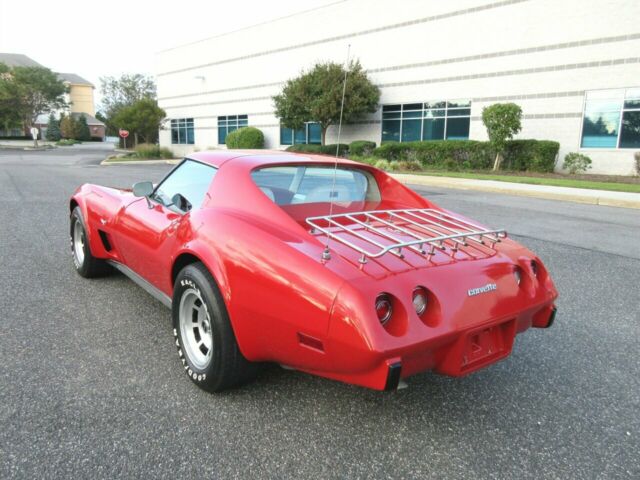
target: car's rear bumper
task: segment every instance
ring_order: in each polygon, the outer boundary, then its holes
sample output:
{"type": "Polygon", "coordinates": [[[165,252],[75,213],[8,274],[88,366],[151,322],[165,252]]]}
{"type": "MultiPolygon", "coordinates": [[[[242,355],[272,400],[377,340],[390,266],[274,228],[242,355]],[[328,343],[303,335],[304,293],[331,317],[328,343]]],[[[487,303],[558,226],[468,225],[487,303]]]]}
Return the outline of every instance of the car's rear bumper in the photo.
{"type": "Polygon", "coordinates": [[[551,326],[555,319],[556,307],[552,302],[522,311],[517,314],[492,319],[469,328],[449,329],[441,335],[417,341],[397,349],[377,351],[352,351],[350,365],[359,366],[352,370],[345,364],[336,365],[336,371],[308,371],[318,375],[378,390],[395,390],[401,379],[426,371],[430,371],[454,377],[464,376],[493,364],[509,356],[516,336],[531,327],[546,328],[551,326]],[[368,367],[360,368],[366,363],[368,367]]]}

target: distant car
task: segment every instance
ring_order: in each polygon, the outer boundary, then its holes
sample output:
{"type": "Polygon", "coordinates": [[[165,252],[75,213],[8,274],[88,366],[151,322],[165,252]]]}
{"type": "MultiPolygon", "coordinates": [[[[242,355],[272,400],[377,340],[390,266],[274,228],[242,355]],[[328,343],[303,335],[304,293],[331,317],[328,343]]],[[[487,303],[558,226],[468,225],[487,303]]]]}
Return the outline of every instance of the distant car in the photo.
{"type": "Polygon", "coordinates": [[[272,362],[313,374],[379,390],[397,389],[401,378],[429,370],[452,376],[463,376],[509,356],[515,336],[531,327],[548,328],[554,320],[557,291],[544,265],[536,255],[508,237],[504,230],[491,229],[441,208],[372,166],[332,157],[275,152],[195,152],[176,166],[156,187],[150,182],[136,183],[131,190],[84,184],[70,199],[71,249],[76,270],[84,277],[100,276],[114,266],[172,309],[175,343],[185,372],[193,382],[207,391],[220,391],[252,378],[260,362],[272,362]]]}

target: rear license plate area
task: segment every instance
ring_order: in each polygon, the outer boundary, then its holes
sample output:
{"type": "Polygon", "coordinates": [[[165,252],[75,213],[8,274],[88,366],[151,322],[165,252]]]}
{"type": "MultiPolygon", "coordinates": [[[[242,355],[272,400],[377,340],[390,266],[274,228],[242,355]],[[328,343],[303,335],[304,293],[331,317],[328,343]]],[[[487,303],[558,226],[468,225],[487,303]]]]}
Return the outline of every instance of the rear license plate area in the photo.
{"type": "Polygon", "coordinates": [[[460,371],[462,373],[467,373],[494,362],[508,355],[511,350],[514,334],[515,320],[510,320],[499,324],[476,329],[470,332],[464,337],[463,341],[460,371]]]}

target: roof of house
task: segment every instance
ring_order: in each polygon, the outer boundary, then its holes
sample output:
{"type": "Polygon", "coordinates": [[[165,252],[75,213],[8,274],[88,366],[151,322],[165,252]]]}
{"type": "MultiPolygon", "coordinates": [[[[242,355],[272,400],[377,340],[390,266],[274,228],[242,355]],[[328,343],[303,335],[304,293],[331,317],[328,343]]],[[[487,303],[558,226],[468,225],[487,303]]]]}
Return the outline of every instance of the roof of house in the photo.
{"type": "Polygon", "coordinates": [[[67,82],[71,84],[80,85],[88,85],[93,87],[94,85],[90,82],[82,77],[76,74],[72,73],[56,73],[61,81],[67,82]]]}
{"type": "Polygon", "coordinates": [[[87,124],[91,126],[105,126],[105,124],[91,115],[87,113],[74,112],[70,114],[77,120],[81,115],[84,115],[87,121],[87,124]]]}
{"type": "Polygon", "coordinates": [[[29,57],[23,54],[3,53],[0,52],[0,63],[4,63],[11,67],[21,66],[26,67],[43,67],[43,66],[29,57]]]}
{"type": "MultiPolygon", "coordinates": [[[[11,67],[15,67],[19,66],[24,67],[38,67],[45,68],[45,67],[24,54],[0,53],[0,63],[3,63],[11,67]]],[[[92,83],[80,76],[74,73],[56,73],[59,79],[64,82],[67,82],[74,85],[88,85],[94,87],[92,83]]]]}

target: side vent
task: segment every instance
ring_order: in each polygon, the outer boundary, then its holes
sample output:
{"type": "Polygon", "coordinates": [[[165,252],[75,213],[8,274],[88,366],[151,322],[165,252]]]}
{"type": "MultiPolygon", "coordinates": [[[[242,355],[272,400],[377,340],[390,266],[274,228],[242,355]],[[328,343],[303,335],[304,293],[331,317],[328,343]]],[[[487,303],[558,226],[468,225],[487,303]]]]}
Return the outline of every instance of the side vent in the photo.
{"type": "Polygon", "coordinates": [[[102,230],[98,229],[98,232],[102,243],[106,251],[109,252],[112,250],[112,247],[108,237],[108,234],[102,230]]]}
{"type": "Polygon", "coordinates": [[[324,352],[324,348],[323,344],[321,340],[311,336],[298,332],[298,340],[300,344],[304,346],[320,352],[324,352]]]}

